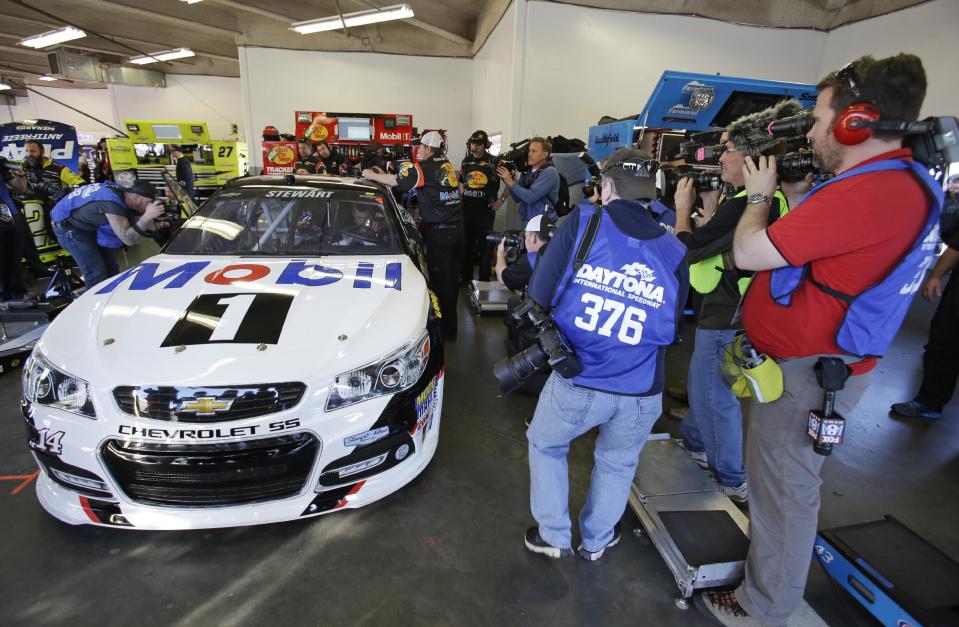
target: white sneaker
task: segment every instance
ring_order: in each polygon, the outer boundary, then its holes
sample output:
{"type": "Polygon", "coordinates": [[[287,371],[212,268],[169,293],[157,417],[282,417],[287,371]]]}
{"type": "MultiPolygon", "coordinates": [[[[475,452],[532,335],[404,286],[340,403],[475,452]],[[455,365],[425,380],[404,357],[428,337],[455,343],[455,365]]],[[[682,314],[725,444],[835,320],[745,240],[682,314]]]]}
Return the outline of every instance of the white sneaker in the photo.
{"type": "Polygon", "coordinates": [[[750,616],[739,604],[732,591],[711,591],[698,594],[694,599],[694,604],[711,622],[729,627],[758,627],[762,624],[750,616]]]}
{"type": "Polygon", "coordinates": [[[747,482],[743,481],[739,486],[729,486],[721,485],[721,491],[731,500],[738,503],[744,503],[748,501],[748,489],[747,482]]]}
{"type": "Polygon", "coordinates": [[[680,447],[683,448],[692,459],[701,467],[705,469],[708,468],[708,464],[706,455],[704,451],[700,451],[698,452],[688,449],[684,440],[680,439],[678,441],[680,447]]]}

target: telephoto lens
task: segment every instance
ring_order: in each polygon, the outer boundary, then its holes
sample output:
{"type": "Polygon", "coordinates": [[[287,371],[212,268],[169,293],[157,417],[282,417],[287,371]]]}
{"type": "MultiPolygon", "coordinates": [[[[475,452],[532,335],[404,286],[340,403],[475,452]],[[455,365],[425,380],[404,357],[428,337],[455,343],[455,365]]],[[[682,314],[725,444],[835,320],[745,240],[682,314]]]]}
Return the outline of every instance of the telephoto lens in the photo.
{"type": "Polygon", "coordinates": [[[705,192],[718,190],[723,188],[723,182],[718,174],[711,172],[696,172],[693,176],[696,192],[705,192]]]}
{"type": "Polygon", "coordinates": [[[815,123],[812,117],[807,111],[796,115],[778,120],[769,124],[767,128],[768,134],[775,137],[793,137],[806,135],[815,123]]]}
{"type": "Polygon", "coordinates": [[[544,369],[548,364],[548,356],[540,345],[537,343],[514,355],[509,356],[494,364],[493,372],[498,382],[500,391],[505,394],[511,393],[517,389],[530,377],[537,372],[544,369]]]}

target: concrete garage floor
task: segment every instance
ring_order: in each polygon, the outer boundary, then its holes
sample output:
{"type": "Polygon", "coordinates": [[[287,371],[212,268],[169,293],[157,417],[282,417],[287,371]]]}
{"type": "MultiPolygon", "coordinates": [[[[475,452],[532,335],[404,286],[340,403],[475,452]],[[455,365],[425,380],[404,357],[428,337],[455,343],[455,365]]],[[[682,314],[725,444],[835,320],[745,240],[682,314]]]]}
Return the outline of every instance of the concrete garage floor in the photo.
{"type": "MultiPolygon", "coordinates": [[[[402,491],[368,507],[302,521],[249,528],[179,532],[138,532],[64,525],[42,512],[30,485],[15,494],[19,481],[0,481],[0,564],[0,625],[259,625],[708,625],[695,609],[684,612],[674,608],[675,584],[654,547],[627,531],[621,544],[595,565],[578,560],[555,562],[525,552],[521,538],[528,524],[528,476],[523,421],[535,408],[535,396],[499,396],[489,366],[504,354],[501,317],[472,318],[461,302],[460,341],[448,346],[446,395],[439,451],[427,471],[402,491]]],[[[861,406],[848,418],[847,441],[825,465],[821,523],[824,528],[894,515],[949,554],[959,558],[959,404],[953,402],[939,423],[893,420],[886,415],[890,403],[912,397],[931,307],[921,302],[916,305],[861,406]]],[[[36,469],[26,447],[18,406],[19,374],[0,374],[0,476],[28,475],[36,469]]],[[[805,598],[831,626],[877,624],[831,584],[814,563],[805,598]]],[[[577,512],[584,499],[591,466],[592,440],[578,440],[571,452],[572,512],[577,512]]],[[[673,347],[668,365],[670,382],[684,380],[690,345],[673,347]]],[[[663,417],[654,430],[678,434],[678,424],[663,417]]],[[[635,527],[635,515],[626,511],[624,529],[635,527]]]]}

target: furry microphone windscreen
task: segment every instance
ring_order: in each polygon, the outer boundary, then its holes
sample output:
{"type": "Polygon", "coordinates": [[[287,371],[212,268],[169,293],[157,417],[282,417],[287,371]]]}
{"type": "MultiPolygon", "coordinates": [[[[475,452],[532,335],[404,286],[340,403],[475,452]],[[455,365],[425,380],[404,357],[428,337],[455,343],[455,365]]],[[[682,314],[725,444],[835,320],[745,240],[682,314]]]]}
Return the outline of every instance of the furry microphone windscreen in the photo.
{"type": "Polygon", "coordinates": [[[734,143],[737,148],[747,155],[755,155],[780,140],[768,134],[768,126],[774,121],[797,114],[802,111],[803,107],[799,101],[794,99],[784,100],[769,108],[747,115],[732,122],[727,128],[728,140],[734,143]]]}

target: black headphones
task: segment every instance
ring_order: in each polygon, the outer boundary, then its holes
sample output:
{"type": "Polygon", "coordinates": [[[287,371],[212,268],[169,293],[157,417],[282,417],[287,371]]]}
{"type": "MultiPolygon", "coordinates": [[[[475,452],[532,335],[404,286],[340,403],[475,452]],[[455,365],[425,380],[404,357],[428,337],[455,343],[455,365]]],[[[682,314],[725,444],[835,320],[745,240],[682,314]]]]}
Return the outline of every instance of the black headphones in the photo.
{"type": "Polygon", "coordinates": [[[482,142],[487,150],[493,145],[489,140],[488,136],[485,131],[477,130],[468,138],[467,143],[467,147],[474,143],[478,143],[482,142]]]}

